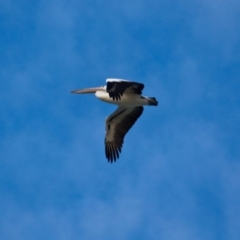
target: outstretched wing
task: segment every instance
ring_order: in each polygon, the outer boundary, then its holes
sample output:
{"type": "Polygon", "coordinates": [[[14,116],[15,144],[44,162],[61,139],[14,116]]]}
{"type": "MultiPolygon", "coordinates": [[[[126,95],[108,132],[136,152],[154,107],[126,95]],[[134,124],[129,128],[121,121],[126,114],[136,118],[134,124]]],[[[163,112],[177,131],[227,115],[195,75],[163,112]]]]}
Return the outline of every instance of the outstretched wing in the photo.
{"type": "Polygon", "coordinates": [[[140,107],[125,108],[127,107],[118,107],[116,111],[109,116],[106,120],[106,126],[105,147],[105,151],[106,157],[110,163],[111,162],[116,161],[119,157],[124,140],[124,138],[126,134],[134,124],[141,115],[143,111],[143,106],[138,106],[140,107]]]}
{"type": "Polygon", "coordinates": [[[106,90],[109,94],[110,98],[111,98],[114,100],[119,100],[123,94],[125,92],[129,92],[139,94],[141,95],[144,87],[144,84],[135,82],[132,82],[120,79],[108,79],[106,80],[107,84],[107,88],[106,90]]]}

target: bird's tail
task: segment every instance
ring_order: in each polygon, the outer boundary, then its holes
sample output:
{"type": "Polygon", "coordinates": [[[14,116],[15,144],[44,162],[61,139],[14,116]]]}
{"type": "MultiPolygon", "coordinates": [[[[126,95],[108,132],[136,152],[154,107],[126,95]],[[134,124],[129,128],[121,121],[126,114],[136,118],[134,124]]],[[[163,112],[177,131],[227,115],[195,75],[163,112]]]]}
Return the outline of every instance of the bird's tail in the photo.
{"type": "Polygon", "coordinates": [[[157,102],[156,98],[152,97],[147,97],[148,105],[151,106],[157,106],[158,104],[158,100],[157,102]]]}

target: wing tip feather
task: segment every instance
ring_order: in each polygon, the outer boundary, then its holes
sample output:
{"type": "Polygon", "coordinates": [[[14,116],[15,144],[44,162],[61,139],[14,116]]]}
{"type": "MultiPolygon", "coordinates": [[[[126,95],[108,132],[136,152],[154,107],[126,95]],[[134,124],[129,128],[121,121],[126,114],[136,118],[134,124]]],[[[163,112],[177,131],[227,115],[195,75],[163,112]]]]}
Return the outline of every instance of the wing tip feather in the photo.
{"type": "Polygon", "coordinates": [[[121,146],[116,145],[110,142],[105,142],[105,151],[106,157],[109,163],[111,163],[116,162],[119,158],[119,154],[121,151],[121,146]]]}

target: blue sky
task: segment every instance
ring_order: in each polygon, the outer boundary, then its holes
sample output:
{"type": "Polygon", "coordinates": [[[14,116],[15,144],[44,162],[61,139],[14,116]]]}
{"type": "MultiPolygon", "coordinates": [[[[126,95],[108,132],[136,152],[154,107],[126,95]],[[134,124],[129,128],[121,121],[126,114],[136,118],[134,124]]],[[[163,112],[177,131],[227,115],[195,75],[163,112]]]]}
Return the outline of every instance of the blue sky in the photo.
{"type": "Polygon", "coordinates": [[[240,82],[240,2],[236,0],[226,1],[222,0],[136,1],[66,1],[62,0],[34,1],[20,1],[2,0],[0,4],[0,87],[1,91],[0,140],[1,153],[0,162],[0,240],[59,239],[139,239],[198,240],[202,239],[231,240],[240,239],[240,139],[240,82]],[[74,89],[103,85],[108,77],[122,78],[145,83],[144,95],[156,97],[160,103],[158,107],[146,107],[143,115],[127,135],[120,160],[113,164],[108,164],[104,154],[104,119],[116,109],[92,96],[79,96],[68,93],[74,89]]]}

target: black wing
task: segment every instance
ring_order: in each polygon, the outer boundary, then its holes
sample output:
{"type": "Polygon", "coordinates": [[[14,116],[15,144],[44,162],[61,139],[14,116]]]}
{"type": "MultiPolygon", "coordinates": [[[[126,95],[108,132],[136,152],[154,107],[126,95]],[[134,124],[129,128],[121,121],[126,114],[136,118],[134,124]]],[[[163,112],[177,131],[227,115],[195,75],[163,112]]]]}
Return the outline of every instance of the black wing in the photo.
{"type": "Polygon", "coordinates": [[[109,94],[110,98],[114,99],[112,100],[117,100],[121,99],[121,97],[125,91],[131,92],[133,93],[140,94],[141,96],[142,92],[143,88],[144,88],[144,84],[135,82],[123,81],[107,81],[107,89],[106,89],[109,94]]]}
{"type": "Polygon", "coordinates": [[[106,158],[109,160],[107,161],[112,163],[112,162],[117,160],[119,157],[124,140],[124,138],[127,133],[141,115],[144,109],[142,106],[138,107],[130,108],[120,107],[112,114],[106,119],[106,127],[105,146],[105,150],[106,158]]]}

